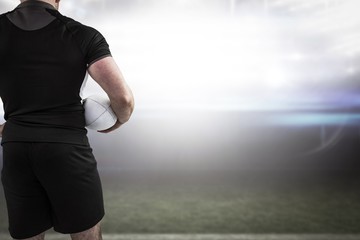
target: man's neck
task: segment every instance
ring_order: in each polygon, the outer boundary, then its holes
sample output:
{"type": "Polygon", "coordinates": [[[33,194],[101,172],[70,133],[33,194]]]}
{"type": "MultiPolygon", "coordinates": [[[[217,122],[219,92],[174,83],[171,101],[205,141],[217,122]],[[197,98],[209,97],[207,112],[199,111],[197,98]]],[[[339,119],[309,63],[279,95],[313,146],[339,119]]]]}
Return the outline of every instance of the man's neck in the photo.
{"type": "MultiPolygon", "coordinates": [[[[47,0],[36,0],[35,1],[39,1],[47,3],[51,5],[55,8],[58,9],[58,5],[55,3],[53,2],[55,1],[47,0]]],[[[34,0],[21,0],[21,3],[30,1],[34,1],[34,0]]]]}

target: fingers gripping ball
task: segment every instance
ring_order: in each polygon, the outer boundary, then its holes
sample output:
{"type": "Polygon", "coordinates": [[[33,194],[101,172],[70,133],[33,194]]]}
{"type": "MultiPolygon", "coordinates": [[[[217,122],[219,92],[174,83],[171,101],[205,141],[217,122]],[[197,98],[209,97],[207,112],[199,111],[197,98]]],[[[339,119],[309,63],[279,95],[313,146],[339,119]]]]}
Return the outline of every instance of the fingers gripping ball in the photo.
{"type": "Polygon", "coordinates": [[[113,126],[117,122],[117,118],[110,105],[110,101],[107,97],[95,95],[92,95],[83,100],[83,104],[85,111],[85,115],[86,127],[89,129],[101,131],[101,130],[105,130],[113,126]]]}

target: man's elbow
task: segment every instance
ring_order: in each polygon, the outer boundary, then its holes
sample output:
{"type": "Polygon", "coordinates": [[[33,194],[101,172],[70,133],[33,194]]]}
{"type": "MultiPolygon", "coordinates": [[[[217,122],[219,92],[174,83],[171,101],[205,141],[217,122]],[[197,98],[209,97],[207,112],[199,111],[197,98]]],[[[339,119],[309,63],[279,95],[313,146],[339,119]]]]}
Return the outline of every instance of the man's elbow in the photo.
{"type": "Polygon", "coordinates": [[[128,95],[123,95],[121,99],[122,104],[125,108],[130,110],[130,112],[132,112],[134,108],[134,98],[132,94],[126,94],[128,95]]]}
{"type": "Polygon", "coordinates": [[[124,123],[128,121],[130,118],[133,112],[134,108],[134,99],[132,95],[124,95],[116,101],[117,103],[116,105],[118,106],[122,113],[121,116],[121,120],[119,119],[120,121],[124,123]]]}
{"type": "Polygon", "coordinates": [[[128,110],[129,114],[129,119],[134,109],[134,100],[131,96],[129,99],[128,97],[125,101],[125,105],[128,110]]]}

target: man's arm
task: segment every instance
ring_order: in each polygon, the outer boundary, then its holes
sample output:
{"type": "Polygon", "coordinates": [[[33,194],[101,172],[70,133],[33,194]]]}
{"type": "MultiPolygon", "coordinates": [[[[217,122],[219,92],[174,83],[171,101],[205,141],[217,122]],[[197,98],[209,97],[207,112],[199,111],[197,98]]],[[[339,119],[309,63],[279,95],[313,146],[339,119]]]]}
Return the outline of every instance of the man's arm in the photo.
{"type": "Polygon", "coordinates": [[[2,137],[2,134],[5,123],[4,123],[0,125],[0,137],[2,137]]]}
{"type": "Polygon", "coordinates": [[[90,75],[103,89],[107,94],[110,100],[112,108],[116,115],[118,119],[117,123],[112,127],[106,130],[99,132],[107,133],[112,131],[118,128],[123,124],[128,121],[133,111],[134,107],[134,98],[131,90],[126,83],[122,74],[120,70],[112,57],[106,57],[98,61],[97,61],[89,66],[88,71],[90,75]]]}

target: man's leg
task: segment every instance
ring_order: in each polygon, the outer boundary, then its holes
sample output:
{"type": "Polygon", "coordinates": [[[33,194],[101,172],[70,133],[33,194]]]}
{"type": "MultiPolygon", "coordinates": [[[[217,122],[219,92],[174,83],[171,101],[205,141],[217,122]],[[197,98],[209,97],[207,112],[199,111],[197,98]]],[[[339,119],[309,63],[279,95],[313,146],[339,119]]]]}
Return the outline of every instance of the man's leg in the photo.
{"type": "Polygon", "coordinates": [[[101,230],[100,223],[99,223],[92,228],[82,232],[74,234],[71,234],[71,236],[72,240],[102,240],[102,235],[101,230]]]}
{"type": "Polygon", "coordinates": [[[22,240],[44,240],[45,234],[46,233],[41,233],[43,234],[40,234],[36,236],[29,238],[28,238],[22,240]]]}

